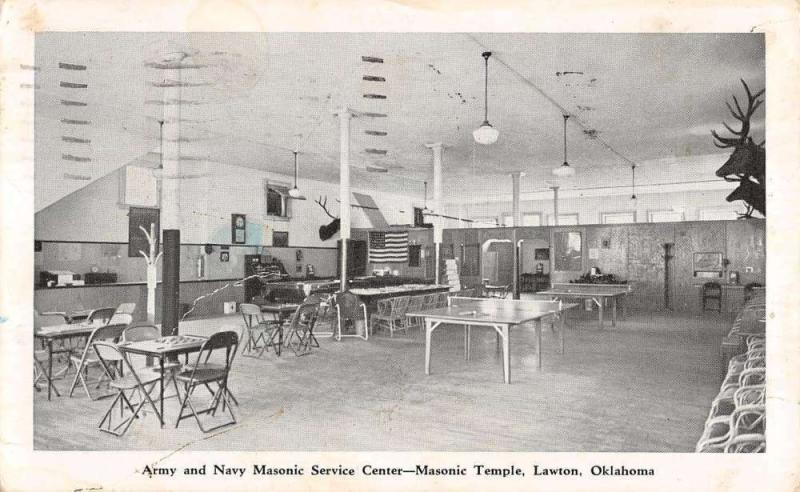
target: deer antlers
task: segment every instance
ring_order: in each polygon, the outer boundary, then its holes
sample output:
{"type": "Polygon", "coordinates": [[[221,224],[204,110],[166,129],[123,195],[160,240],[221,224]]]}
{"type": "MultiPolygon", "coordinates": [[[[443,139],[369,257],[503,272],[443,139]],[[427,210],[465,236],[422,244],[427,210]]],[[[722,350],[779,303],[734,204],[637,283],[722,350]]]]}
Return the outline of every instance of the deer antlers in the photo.
{"type": "Polygon", "coordinates": [[[320,195],[319,199],[315,200],[315,204],[316,203],[322,207],[322,208],[329,217],[334,220],[340,218],[331,214],[327,208],[327,197],[326,195],[323,202],[323,198],[320,195]]]}
{"type": "Polygon", "coordinates": [[[722,123],[729,132],[737,136],[736,138],[726,137],[722,137],[713,130],[711,132],[716,141],[714,141],[714,145],[719,148],[724,148],[733,147],[743,144],[749,138],[750,124],[750,118],[756,110],[764,101],[759,99],[765,92],[764,88],[756,94],[752,94],[747,84],[741,78],[740,80],[744,87],[748,99],[747,106],[747,110],[743,111],[736,97],[732,97],[736,110],[726,101],[726,105],[732,116],[741,122],[742,126],[740,130],[734,130],[724,122],[722,123]]]}

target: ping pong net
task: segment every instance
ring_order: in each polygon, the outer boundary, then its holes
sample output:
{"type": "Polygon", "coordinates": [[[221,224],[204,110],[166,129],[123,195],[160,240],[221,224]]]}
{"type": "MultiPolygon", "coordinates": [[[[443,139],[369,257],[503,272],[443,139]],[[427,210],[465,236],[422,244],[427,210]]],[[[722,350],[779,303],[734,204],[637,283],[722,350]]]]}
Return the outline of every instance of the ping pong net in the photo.
{"type": "Polygon", "coordinates": [[[466,316],[470,312],[476,315],[490,311],[517,310],[536,312],[552,312],[557,313],[562,310],[562,301],[536,300],[515,300],[492,298],[481,298],[459,297],[454,296],[448,298],[448,303],[450,307],[461,308],[466,316]]]}

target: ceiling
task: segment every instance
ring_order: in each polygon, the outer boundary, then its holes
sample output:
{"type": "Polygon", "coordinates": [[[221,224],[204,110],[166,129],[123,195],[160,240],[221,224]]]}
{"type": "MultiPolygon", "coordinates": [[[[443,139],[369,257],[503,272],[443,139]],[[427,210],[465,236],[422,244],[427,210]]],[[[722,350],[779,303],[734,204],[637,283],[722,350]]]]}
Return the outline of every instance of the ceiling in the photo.
{"type": "MultiPolygon", "coordinates": [[[[292,150],[300,150],[300,177],[338,182],[339,129],[335,112],[344,105],[352,109],[351,146],[354,185],[382,192],[410,186],[421,194],[421,180],[431,180],[431,152],[423,144],[440,141],[446,145],[444,159],[445,193],[451,196],[494,188],[506,192],[511,180],[497,177],[522,169],[527,175],[523,188],[534,186],[563,160],[562,111],[572,114],[568,125],[569,161],[578,171],[576,186],[605,170],[625,170],[636,163],[717,153],[708,131],[733,122],[723,102],[733,94],[743,99],[740,77],[757,91],[764,87],[764,40],[759,34],[549,34],[127,33],[41,33],[36,36],[35,89],[36,211],[126,163],[158,164],[159,121],[164,115],[164,89],[157,85],[178,71],[184,86],[180,92],[182,172],[191,174],[193,167],[218,162],[290,175],[293,171],[292,150]],[[493,146],[474,145],[471,133],[483,120],[483,50],[494,52],[489,61],[488,118],[501,134],[493,146]],[[167,57],[179,52],[189,55],[183,62],[190,67],[174,72],[155,67],[167,57]],[[388,174],[365,173],[367,164],[389,168],[388,174]],[[385,82],[365,81],[364,76],[384,77],[385,82]],[[365,62],[362,57],[381,58],[383,63],[365,62]],[[74,142],[64,136],[88,139],[90,143],[74,142]],[[86,70],[74,70],[61,64],[85,66],[86,70]],[[86,88],[65,86],[61,83],[86,84],[86,88]],[[363,94],[385,95],[386,99],[368,98],[363,94]],[[366,149],[386,150],[385,156],[366,149]]],[[[757,140],[763,138],[763,110],[757,111],[752,127],[757,140]]]]}

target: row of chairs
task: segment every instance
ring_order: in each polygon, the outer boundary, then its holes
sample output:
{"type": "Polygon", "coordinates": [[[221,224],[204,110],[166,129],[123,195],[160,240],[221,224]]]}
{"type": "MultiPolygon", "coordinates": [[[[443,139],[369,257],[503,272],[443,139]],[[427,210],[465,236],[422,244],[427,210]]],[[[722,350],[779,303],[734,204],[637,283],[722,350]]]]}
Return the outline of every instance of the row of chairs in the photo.
{"type": "Polygon", "coordinates": [[[376,302],[376,312],[370,318],[370,329],[374,334],[375,328],[386,328],[392,337],[397,330],[407,332],[408,328],[422,327],[422,320],[417,317],[407,317],[406,313],[422,310],[433,309],[447,306],[449,292],[443,292],[412,296],[402,296],[383,299],[376,302]]]}
{"type": "Polygon", "coordinates": [[[765,452],[766,447],[765,434],[766,419],[765,402],[766,365],[765,335],[760,334],[747,334],[740,332],[742,320],[749,316],[762,316],[765,308],[765,298],[763,293],[756,293],[747,300],[743,309],[739,312],[724,344],[731,340],[744,340],[745,352],[731,358],[728,362],[727,370],[718,394],[713,401],[701,436],[696,447],[696,452],[754,453],[765,452]]]}

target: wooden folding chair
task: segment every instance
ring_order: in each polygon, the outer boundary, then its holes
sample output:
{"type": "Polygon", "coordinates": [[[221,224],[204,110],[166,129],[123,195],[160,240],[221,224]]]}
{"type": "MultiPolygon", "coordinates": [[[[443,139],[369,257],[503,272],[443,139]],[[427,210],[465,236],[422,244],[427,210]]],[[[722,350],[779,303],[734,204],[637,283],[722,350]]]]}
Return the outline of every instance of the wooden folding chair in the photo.
{"type": "Polygon", "coordinates": [[[117,389],[117,394],[98,425],[100,430],[118,436],[123,435],[138,416],[144,405],[148,402],[160,421],[160,414],[150,395],[156,383],[160,381],[160,375],[153,372],[145,372],[140,375],[114,344],[106,341],[94,341],[92,346],[99,362],[110,379],[110,387],[117,389]],[[121,421],[114,425],[113,418],[117,405],[119,409],[121,421]],[[138,395],[138,403],[134,408],[134,399],[138,395]],[[131,414],[124,418],[125,410],[129,410],[131,414]],[[122,366],[126,374],[123,376],[122,366]]]}
{"type": "Polygon", "coordinates": [[[193,416],[202,432],[206,433],[227,425],[235,424],[237,421],[229,399],[228,378],[239,344],[239,338],[236,332],[230,331],[223,331],[211,335],[204,343],[197,355],[195,363],[177,375],[177,380],[183,384],[185,389],[185,395],[182,401],[175,427],[179,426],[180,421],[193,416]],[[230,420],[210,428],[204,428],[199,416],[203,414],[210,414],[214,417],[221,403],[223,412],[227,411],[230,416],[230,420]],[[197,386],[204,386],[212,396],[211,401],[207,407],[198,411],[195,407],[192,397],[197,386]],[[224,349],[224,364],[211,364],[207,362],[214,351],[219,349],[224,349]],[[212,390],[210,384],[216,384],[216,390],[212,390]],[[190,413],[184,414],[184,410],[188,407],[190,413]]]}
{"type": "MultiPolygon", "coordinates": [[[[88,339],[81,356],[71,356],[70,359],[73,365],[76,370],[76,374],[71,385],[69,392],[71,398],[79,380],[87,395],[90,399],[94,400],[108,396],[111,394],[101,395],[96,398],[92,396],[87,383],[88,371],[91,367],[103,367],[98,359],[92,355],[91,348],[92,344],[101,341],[108,341],[115,343],[119,338],[127,325],[107,325],[96,328],[91,334],[88,339]]],[[[105,372],[100,374],[96,383],[95,389],[98,389],[102,383],[108,380],[109,374],[105,372]]]]}

